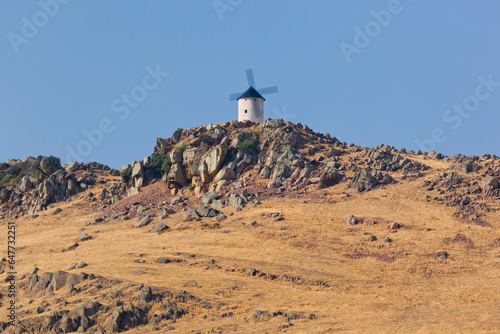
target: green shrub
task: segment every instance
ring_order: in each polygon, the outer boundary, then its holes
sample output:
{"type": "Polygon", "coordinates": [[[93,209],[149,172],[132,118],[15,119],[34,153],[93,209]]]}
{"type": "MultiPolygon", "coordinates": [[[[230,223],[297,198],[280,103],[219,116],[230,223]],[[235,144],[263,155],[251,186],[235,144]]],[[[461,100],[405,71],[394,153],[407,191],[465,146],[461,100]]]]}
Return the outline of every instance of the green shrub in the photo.
{"type": "Polygon", "coordinates": [[[238,149],[237,147],[238,152],[242,152],[246,154],[250,154],[250,155],[254,154],[258,144],[257,141],[253,140],[246,140],[244,141],[238,145],[238,149]]]}
{"type": "Polygon", "coordinates": [[[185,143],[181,145],[182,146],[176,147],[176,150],[183,152],[186,150],[187,146],[185,143]]]}
{"type": "Polygon", "coordinates": [[[168,174],[170,170],[172,165],[170,156],[168,155],[167,155],[163,162],[161,166],[161,170],[166,174],[168,174]]]}
{"type": "Polygon", "coordinates": [[[14,179],[15,177],[15,176],[11,174],[9,174],[5,175],[2,179],[1,181],[0,179],[0,186],[4,186],[3,185],[8,183],[14,179]]]}
{"type": "Polygon", "coordinates": [[[162,146],[161,150],[163,154],[167,154],[170,149],[172,146],[172,144],[168,142],[165,142],[162,146]]]}
{"type": "Polygon", "coordinates": [[[212,137],[210,137],[208,133],[204,132],[205,133],[202,133],[198,136],[198,140],[203,143],[209,144],[213,141],[212,137]]]}
{"type": "Polygon", "coordinates": [[[157,175],[161,175],[163,173],[168,173],[172,165],[171,160],[169,155],[162,154],[158,152],[156,152],[151,155],[149,166],[152,170],[153,173],[157,175]]]}
{"type": "Polygon", "coordinates": [[[4,170],[9,168],[10,166],[8,163],[4,162],[0,164],[0,170],[4,170]]]}
{"type": "Polygon", "coordinates": [[[124,184],[128,184],[131,179],[132,173],[132,167],[128,167],[128,168],[124,170],[120,173],[122,180],[122,181],[124,184]]]}
{"type": "Polygon", "coordinates": [[[55,171],[61,168],[61,162],[60,158],[56,157],[55,157],[51,155],[44,160],[46,160],[45,167],[46,165],[46,169],[54,170],[55,171]]]}

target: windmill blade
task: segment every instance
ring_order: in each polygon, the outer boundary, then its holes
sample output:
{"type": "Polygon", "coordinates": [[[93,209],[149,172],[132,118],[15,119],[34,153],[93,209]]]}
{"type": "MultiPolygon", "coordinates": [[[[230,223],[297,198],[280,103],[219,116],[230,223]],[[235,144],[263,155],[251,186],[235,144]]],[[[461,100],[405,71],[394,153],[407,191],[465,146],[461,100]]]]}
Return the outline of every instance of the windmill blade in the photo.
{"type": "Polygon", "coordinates": [[[276,86],[272,86],[274,87],[269,87],[256,90],[262,95],[276,93],[278,92],[278,87],[276,86]]]}
{"type": "Polygon", "coordinates": [[[237,100],[239,96],[240,96],[244,93],[242,92],[238,93],[231,94],[229,95],[230,99],[230,101],[237,100]]]}
{"type": "Polygon", "coordinates": [[[252,69],[247,69],[246,71],[248,83],[248,85],[253,87],[256,88],[255,83],[254,77],[252,69]]]}

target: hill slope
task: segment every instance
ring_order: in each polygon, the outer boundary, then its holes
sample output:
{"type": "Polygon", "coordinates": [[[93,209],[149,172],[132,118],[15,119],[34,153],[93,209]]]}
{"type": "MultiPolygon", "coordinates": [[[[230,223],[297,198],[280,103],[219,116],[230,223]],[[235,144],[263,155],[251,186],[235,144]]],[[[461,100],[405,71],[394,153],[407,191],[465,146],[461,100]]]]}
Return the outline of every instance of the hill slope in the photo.
{"type": "MultiPolygon", "coordinates": [[[[10,161],[3,172],[15,176],[0,189],[2,238],[7,242],[8,223],[16,222],[15,280],[17,299],[17,329],[40,333],[69,331],[147,333],[153,331],[178,333],[275,332],[319,333],[342,332],[445,332],[492,333],[500,331],[500,299],[495,291],[500,291],[499,159],[488,155],[444,157],[434,152],[424,154],[383,146],[368,148],[345,144],[330,136],[318,134],[299,124],[271,120],[258,124],[233,122],[177,131],[170,139],[159,139],[153,155],[118,172],[98,164],[76,164],[41,175],[39,185],[22,186],[31,175],[19,177],[23,161],[10,161]],[[53,196],[47,182],[66,185],[74,179],[80,190],[53,196]],[[40,207],[40,198],[49,195],[50,200],[40,207]]],[[[9,282],[2,283],[0,327],[8,331],[9,282]]],[[[2,281],[10,281],[7,257],[0,268],[2,281]]],[[[31,170],[39,167],[43,158],[31,160],[31,170]]]]}

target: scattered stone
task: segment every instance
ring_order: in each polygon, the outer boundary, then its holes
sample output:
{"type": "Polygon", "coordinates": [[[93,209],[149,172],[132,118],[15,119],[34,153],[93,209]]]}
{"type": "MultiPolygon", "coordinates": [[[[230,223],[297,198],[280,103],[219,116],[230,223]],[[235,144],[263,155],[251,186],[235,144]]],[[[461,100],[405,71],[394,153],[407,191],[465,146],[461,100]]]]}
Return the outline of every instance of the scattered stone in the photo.
{"type": "Polygon", "coordinates": [[[389,243],[393,241],[392,239],[388,237],[384,237],[383,239],[385,243],[386,242],[389,243]]]}
{"type": "Polygon", "coordinates": [[[67,268],[67,270],[71,270],[75,268],[77,268],[75,267],[79,264],[77,263],[74,263],[70,264],[67,268]]]}
{"type": "Polygon", "coordinates": [[[436,254],[440,259],[444,259],[448,258],[449,254],[445,251],[439,251],[441,252],[437,252],[436,254]]]}
{"type": "Polygon", "coordinates": [[[79,240],[82,241],[86,241],[92,239],[92,236],[86,233],[81,233],[79,236],[79,240]]]}
{"type": "Polygon", "coordinates": [[[376,241],[377,239],[377,237],[373,235],[371,235],[368,239],[368,241],[376,241]]]}
{"type": "Polygon", "coordinates": [[[395,222],[391,222],[388,227],[389,230],[395,230],[399,229],[403,227],[401,224],[395,222]]]}
{"type": "Polygon", "coordinates": [[[168,263],[172,262],[171,260],[165,257],[159,257],[155,260],[159,263],[168,263]]]}
{"type": "Polygon", "coordinates": [[[353,215],[350,215],[346,220],[347,224],[353,226],[363,222],[363,220],[359,218],[357,218],[353,215]]]}
{"type": "Polygon", "coordinates": [[[213,203],[211,202],[214,200],[219,199],[219,194],[218,196],[217,192],[212,192],[210,191],[206,193],[202,196],[202,203],[207,204],[213,203]]]}
{"type": "Polygon", "coordinates": [[[168,228],[170,227],[165,224],[160,222],[154,224],[149,232],[151,233],[156,232],[160,232],[166,230],[170,229],[168,228]]]}
{"type": "Polygon", "coordinates": [[[170,201],[171,204],[173,205],[178,204],[183,202],[183,198],[180,196],[175,196],[177,197],[173,197],[170,201]]]}
{"type": "Polygon", "coordinates": [[[88,266],[85,262],[81,261],[76,265],[76,268],[80,269],[85,267],[88,266]]]}
{"type": "Polygon", "coordinates": [[[91,222],[91,224],[94,224],[102,222],[105,220],[104,217],[96,217],[98,218],[94,218],[91,222]]]}
{"type": "Polygon", "coordinates": [[[78,243],[74,243],[74,244],[64,249],[62,249],[62,252],[69,251],[76,249],[79,245],[78,243]]]}
{"type": "Polygon", "coordinates": [[[62,209],[60,208],[56,208],[56,209],[53,214],[56,215],[60,213],[61,211],[62,213],[62,209]]]}
{"type": "Polygon", "coordinates": [[[138,219],[138,220],[134,225],[135,228],[140,228],[148,224],[152,221],[153,217],[152,215],[145,215],[138,219]]]}

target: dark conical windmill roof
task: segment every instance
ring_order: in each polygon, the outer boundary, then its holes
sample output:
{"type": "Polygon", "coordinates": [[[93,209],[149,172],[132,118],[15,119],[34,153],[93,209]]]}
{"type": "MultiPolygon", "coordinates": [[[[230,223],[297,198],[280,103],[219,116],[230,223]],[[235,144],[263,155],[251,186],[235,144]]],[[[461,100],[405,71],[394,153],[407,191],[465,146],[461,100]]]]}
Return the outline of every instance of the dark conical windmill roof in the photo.
{"type": "Polygon", "coordinates": [[[238,100],[244,98],[261,98],[264,100],[265,100],[258,91],[251,86],[250,87],[250,88],[245,91],[238,99],[238,100]]]}

